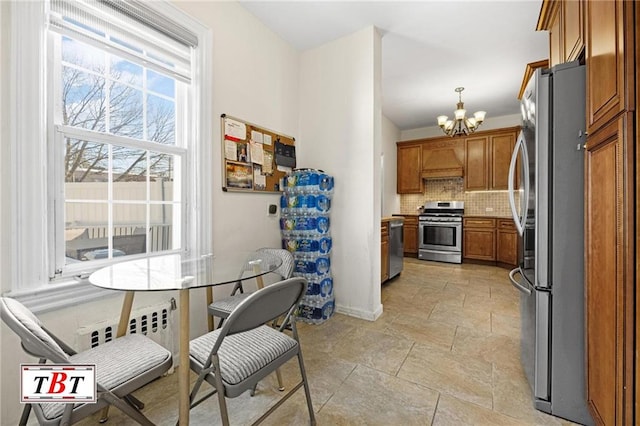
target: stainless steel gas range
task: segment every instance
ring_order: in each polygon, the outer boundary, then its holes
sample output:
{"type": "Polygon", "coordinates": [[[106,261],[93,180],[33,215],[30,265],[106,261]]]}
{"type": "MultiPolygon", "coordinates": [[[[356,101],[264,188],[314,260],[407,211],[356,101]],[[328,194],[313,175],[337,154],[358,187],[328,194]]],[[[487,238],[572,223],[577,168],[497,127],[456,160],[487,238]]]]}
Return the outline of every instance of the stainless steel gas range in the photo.
{"type": "Polygon", "coordinates": [[[462,219],[464,212],[464,201],[431,201],[424,204],[423,211],[419,216],[419,249],[418,258],[424,260],[429,260],[453,263],[462,263],[462,219]]]}

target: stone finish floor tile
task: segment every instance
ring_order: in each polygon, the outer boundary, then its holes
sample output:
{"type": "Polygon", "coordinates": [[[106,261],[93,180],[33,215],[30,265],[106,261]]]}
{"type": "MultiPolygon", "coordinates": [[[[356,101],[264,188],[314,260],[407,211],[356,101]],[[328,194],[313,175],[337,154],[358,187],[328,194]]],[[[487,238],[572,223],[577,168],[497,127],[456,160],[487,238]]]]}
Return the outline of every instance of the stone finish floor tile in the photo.
{"type": "Polygon", "coordinates": [[[433,320],[463,327],[474,328],[481,330],[490,331],[491,329],[491,312],[485,309],[475,309],[443,305],[437,305],[433,310],[429,318],[433,320]]]}
{"type": "Polygon", "coordinates": [[[514,317],[510,315],[505,315],[496,312],[492,312],[491,317],[491,331],[496,334],[506,335],[514,338],[519,340],[520,334],[520,321],[518,317],[514,317]]]}
{"type": "MultiPolygon", "coordinates": [[[[559,425],[571,425],[567,421],[533,409],[530,389],[519,361],[519,293],[510,283],[507,269],[472,264],[456,265],[405,258],[403,273],[383,285],[381,291],[383,314],[374,322],[337,314],[322,325],[298,324],[307,375],[310,383],[313,406],[318,425],[559,425]]],[[[157,380],[134,394],[147,404],[143,412],[155,423],[163,426],[175,425],[177,418],[177,374],[171,374],[157,380]]],[[[232,425],[246,425],[256,420],[281,397],[274,374],[259,383],[255,397],[246,393],[237,398],[227,400],[232,425]]],[[[266,425],[308,425],[309,418],[303,390],[299,390],[265,421],[266,425]]],[[[191,410],[190,425],[221,425],[217,399],[213,397],[191,410]]],[[[285,387],[290,388],[301,379],[295,358],[281,368],[285,387]]],[[[108,424],[128,426],[137,424],[112,407],[108,424]]],[[[78,423],[83,426],[98,424],[99,413],[78,423]]],[[[33,414],[30,424],[36,424],[33,414]]]]}
{"type": "Polygon", "coordinates": [[[455,353],[433,345],[416,343],[398,373],[398,377],[430,388],[438,391],[442,394],[447,394],[492,409],[492,364],[464,354],[455,353]]]}
{"type": "Polygon", "coordinates": [[[438,401],[438,405],[432,426],[439,426],[479,425],[503,426],[529,425],[533,423],[528,423],[505,415],[494,411],[450,396],[443,393],[438,401]]]}
{"type": "Polygon", "coordinates": [[[447,350],[451,348],[456,330],[456,326],[427,319],[408,315],[399,315],[395,320],[388,325],[385,331],[390,334],[403,337],[409,340],[433,344],[442,347],[447,350]]]}
{"type": "Polygon", "coordinates": [[[518,419],[526,424],[545,425],[552,425],[571,424],[565,420],[555,417],[534,409],[532,399],[532,393],[520,364],[518,363],[505,364],[494,365],[493,380],[493,389],[494,411],[502,413],[518,419]]]}
{"type": "Polygon", "coordinates": [[[431,422],[438,398],[438,393],[434,390],[415,384],[410,384],[400,378],[360,365],[354,371],[322,409],[320,413],[321,424],[372,425],[425,425],[431,422]]]}
{"type": "Polygon", "coordinates": [[[475,359],[479,359],[490,363],[499,364],[511,364],[515,363],[519,365],[520,361],[520,344],[519,339],[504,335],[481,331],[463,327],[457,327],[455,336],[452,348],[452,352],[475,359]]]}
{"type": "Polygon", "coordinates": [[[406,357],[414,343],[402,337],[367,329],[356,329],[353,333],[349,334],[345,340],[331,353],[328,356],[336,357],[343,360],[360,364],[391,374],[396,374],[406,357]]]}

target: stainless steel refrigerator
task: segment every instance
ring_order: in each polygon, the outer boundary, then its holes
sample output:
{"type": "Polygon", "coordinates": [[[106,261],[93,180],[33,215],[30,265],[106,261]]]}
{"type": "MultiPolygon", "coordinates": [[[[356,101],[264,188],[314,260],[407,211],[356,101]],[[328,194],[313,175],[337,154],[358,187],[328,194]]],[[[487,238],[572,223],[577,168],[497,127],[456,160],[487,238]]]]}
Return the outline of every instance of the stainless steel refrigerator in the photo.
{"type": "Polygon", "coordinates": [[[520,290],[521,334],[521,361],[532,390],[534,406],[539,410],[582,424],[591,425],[593,421],[587,409],[585,379],[584,280],[583,178],[585,131],[585,68],[576,62],[556,66],[549,70],[537,69],[528,84],[521,104],[522,128],[511,160],[509,182],[509,195],[511,207],[521,238],[519,266],[510,273],[511,283],[520,290]],[[514,187],[519,162],[519,188],[514,187]]]}

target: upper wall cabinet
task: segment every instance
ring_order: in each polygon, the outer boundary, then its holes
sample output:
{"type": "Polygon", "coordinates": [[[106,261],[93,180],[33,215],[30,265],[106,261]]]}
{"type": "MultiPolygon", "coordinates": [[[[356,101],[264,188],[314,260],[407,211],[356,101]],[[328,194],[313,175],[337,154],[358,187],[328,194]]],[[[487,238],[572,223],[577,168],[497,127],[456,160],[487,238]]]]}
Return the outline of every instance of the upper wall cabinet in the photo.
{"type": "Polygon", "coordinates": [[[549,35],[550,57],[551,67],[564,61],[563,43],[561,37],[562,33],[561,28],[561,10],[557,3],[554,3],[551,11],[551,15],[549,19],[549,29],[548,27],[549,35]]]}
{"type": "Polygon", "coordinates": [[[470,137],[465,140],[465,177],[464,182],[466,190],[487,190],[489,185],[489,146],[490,144],[488,136],[479,136],[477,137],[470,137]]]}
{"type": "Polygon", "coordinates": [[[562,25],[563,55],[566,62],[572,61],[579,58],[585,46],[584,37],[584,13],[583,9],[584,5],[583,1],[562,1],[561,6],[562,25]]]}
{"type": "Polygon", "coordinates": [[[421,174],[422,168],[422,144],[417,144],[405,145],[397,144],[397,193],[401,194],[406,193],[423,193],[423,187],[421,174]]]}
{"type": "Polygon", "coordinates": [[[423,193],[423,179],[428,179],[454,177],[463,177],[464,151],[464,139],[446,137],[418,140],[397,143],[397,190],[398,194],[423,193]]]}
{"type": "Polygon", "coordinates": [[[581,55],[585,47],[584,0],[561,1],[551,0],[543,0],[543,2],[537,26],[538,31],[545,30],[549,32],[549,50],[550,66],[554,66],[561,63],[568,62],[578,59],[581,55]]]}
{"type": "Polygon", "coordinates": [[[519,128],[515,127],[496,131],[488,131],[465,139],[465,190],[469,191],[482,190],[506,190],[508,186],[508,175],[511,158],[519,128]]]}
{"type": "Polygon", "coordinates": [[[626,79],[625,52],[630,50],[625,47],[623,8],[627,6],[631,7],[631,2],[617,1],[586,1],[587,47],[586,51],[587,79],[587,129],[589,134],[594,133],[598,128],[602,127],[614,117],[626,109],[625,83],[626,79]]]}
{"type": "Polygon", "coordinates": [[[436,179],[458,177],[463,177],[466,191],[485,190],[506,190],[508,185],[508,170],[519,127],[512,127],[478,132],[463,138],[458,137],[434,138],[401,142],[397,142],[397,190],[398,194],[422,193],[424,189],[423,179],[436,179]]]}

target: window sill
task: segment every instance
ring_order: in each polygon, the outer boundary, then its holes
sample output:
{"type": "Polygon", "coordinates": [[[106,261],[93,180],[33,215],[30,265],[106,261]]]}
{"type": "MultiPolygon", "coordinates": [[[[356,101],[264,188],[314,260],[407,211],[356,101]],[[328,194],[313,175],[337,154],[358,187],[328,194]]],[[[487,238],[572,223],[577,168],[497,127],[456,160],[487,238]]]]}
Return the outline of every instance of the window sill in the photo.
{"type": "Polygon", "coordinates": [[[31,289],[23,291],[13,291],[4,295],[15,299],[21,302],[35,314],[37,314],[53,311],[98,299],[115,295],[120,294],[120,292],[98,288],[90,284],[87,279],[77,280],[74,279],[52,285],[43,286],[36,289],[31,289]]]}

